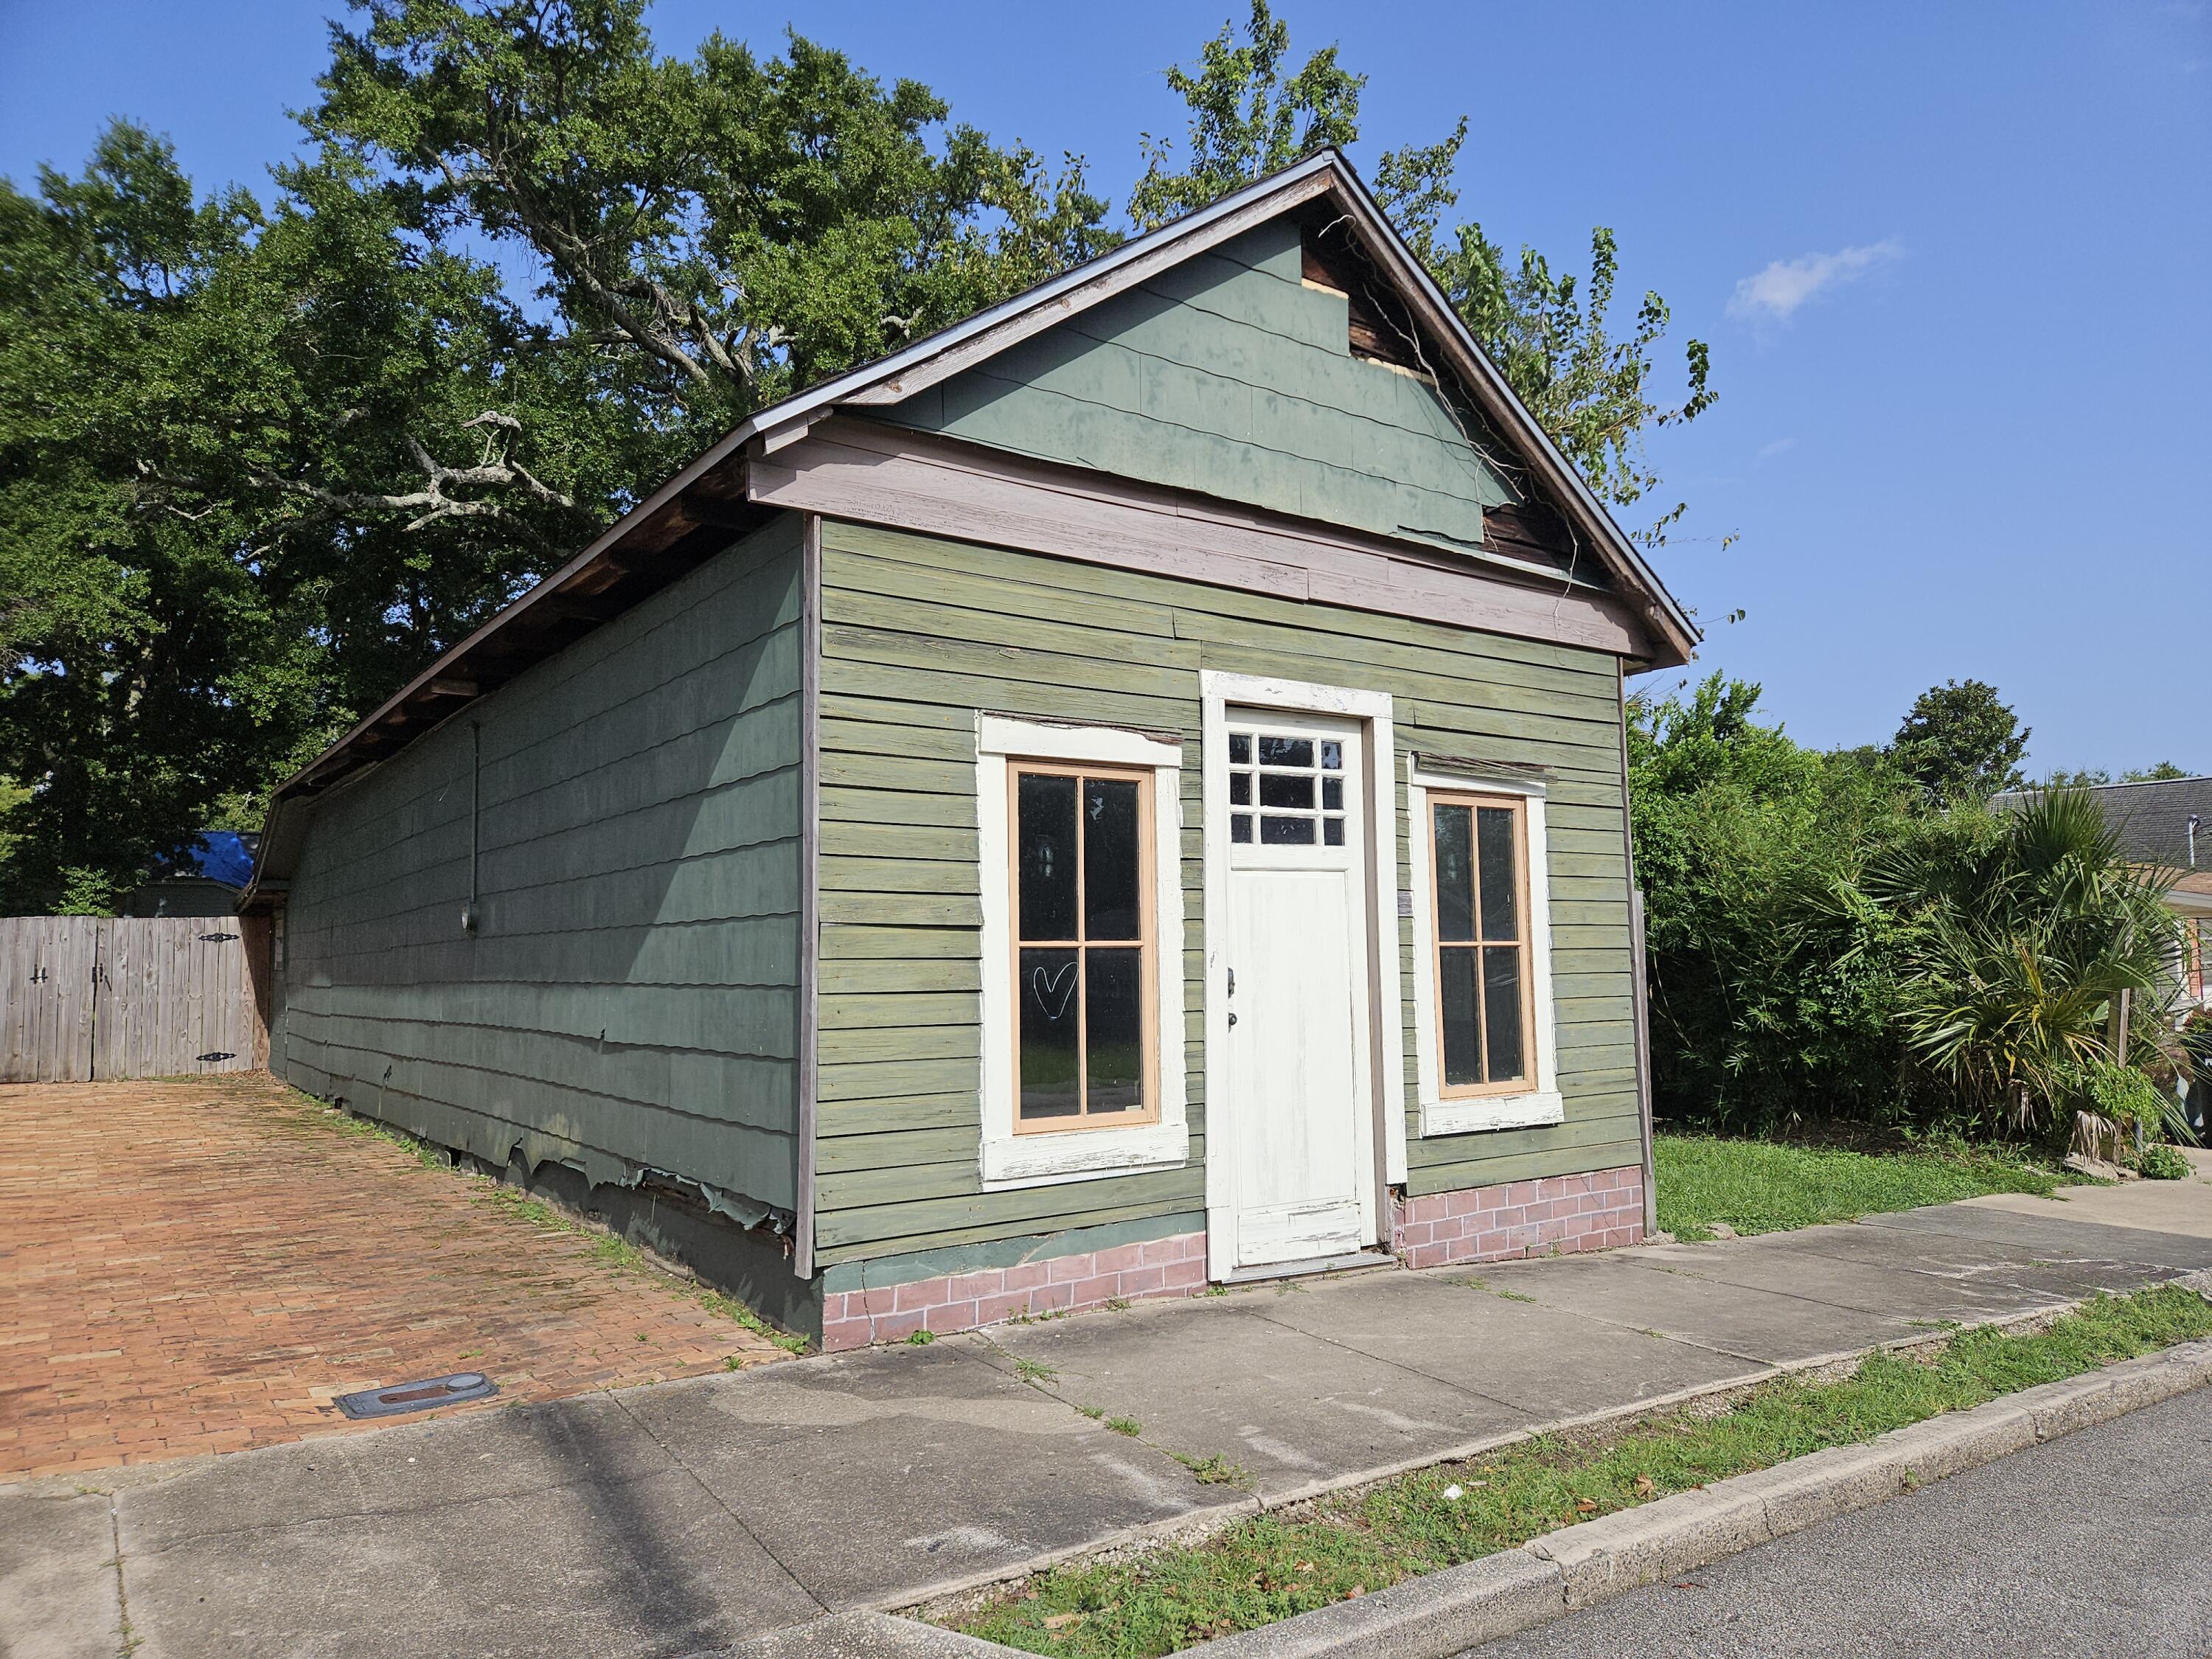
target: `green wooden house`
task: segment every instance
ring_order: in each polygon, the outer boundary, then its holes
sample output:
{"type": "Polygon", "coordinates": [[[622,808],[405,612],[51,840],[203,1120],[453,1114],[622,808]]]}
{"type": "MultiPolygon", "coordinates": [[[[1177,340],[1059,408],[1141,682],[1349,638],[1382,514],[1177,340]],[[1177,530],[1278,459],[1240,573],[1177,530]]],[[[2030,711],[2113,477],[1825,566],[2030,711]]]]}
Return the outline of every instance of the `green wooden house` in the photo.
{"type": "Polygon", "coordinates": [[[761,411],[391,700],[279,791],[246,906],[275,913],[271,1064],[298,1086],[428,1138],[676,1251],[829,1348],[1392,1255],[1413,1267],[1636,1242],[1644,1230],[1648,1169],[1623,759],[1623,675],[1687,659],[1693,627],[1483,357],[1343,159],[1328,151],[902,351],[761,411]]]}

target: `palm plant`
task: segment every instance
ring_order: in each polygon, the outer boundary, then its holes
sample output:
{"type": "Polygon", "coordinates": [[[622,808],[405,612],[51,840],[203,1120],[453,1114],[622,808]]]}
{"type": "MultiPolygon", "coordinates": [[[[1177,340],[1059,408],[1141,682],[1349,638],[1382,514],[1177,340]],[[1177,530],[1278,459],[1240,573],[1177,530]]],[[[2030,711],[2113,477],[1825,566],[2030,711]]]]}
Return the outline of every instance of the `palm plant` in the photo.
{"type": "Polygon", "coordinates": [[[1867,896],[1900,924],[1900,1018],[1907,1042],[1922,1064],[1954,1086],[1972,1109],[2008,1120],[2015,1130],[2063,1131],[2089,1070],[2116,1060],[2113,1012],[2123,991],[2133,993],[2130,1037],[2136,1056],[2155,1055],[2165,1036],[2158,993],[2168,981],[2181,941],[2163,900],[2173,877],[2130,864],[2094,800],[2084,790],[2049,790],[1984,836],[1935,835],[1914,840],[1872,860],[1862,881],[1867,896]]]}

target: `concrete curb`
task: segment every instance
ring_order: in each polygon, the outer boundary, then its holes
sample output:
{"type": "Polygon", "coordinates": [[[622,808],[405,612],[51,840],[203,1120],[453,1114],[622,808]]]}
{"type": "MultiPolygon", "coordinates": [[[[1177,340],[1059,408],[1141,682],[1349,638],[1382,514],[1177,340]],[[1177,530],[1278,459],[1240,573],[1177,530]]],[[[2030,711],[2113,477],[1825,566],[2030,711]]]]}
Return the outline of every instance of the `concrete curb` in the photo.
{"type": "MultiPolygon", "coordinates": [[[[1363,1490],[1422,1469],[1468,1461],[1541,1437],[1632,1424],[1686,1407],[1718,1411],[1777,1381],[1793,1378],[1820,1379],[1848,1373],[1878,1354],[1906,1356],[1945,1346],[1968,1330],[2012,1333],[2041,1329],[2085,1304],[2083,1298],[2053,1302],[1967,1324],[1771,1364],[1747,1359],[1755,1369],[1728,1377],[1485,1436],[1345,1474],[1322,1477],[1268,1497],[1244,1496],[1132,1526],[1028,1558],[1015,1565],[1000,1565],[902,1590],[896,1597],[871,1603],[872,1609],[940,1608],[1072,1561],[1103,1559],[1166,1545],[1195,1544],[1239,1520],[1264,1514],[1280,1514],[1320,1499],[1363,1490]]],[[[2212,1288],[2212,1269],[2201,1275],[2212,1288]]],[[[975,1332],[951,1340],[982,1336],[975,1332]]]]}
{"type": "MultiPolygon", "coordinates": [[[[2212,1383],[2212,1341],[2203,1340],[1893,1430],[1866,1443],[1834,1448],[1568,1528],[1512,1549],[1274,1625],[1205,1642],[1206,1659],[1442,1659],[1839,1516],[1877,1504],[1929,1483],[2212,1383]]],[[[866,1653],[913,1659],[1003,1659],[1015,1650],[890,1614],[857,1612],[769,1635],[726,1652],[728,1659],[842,1659],[866,1653]]]]}

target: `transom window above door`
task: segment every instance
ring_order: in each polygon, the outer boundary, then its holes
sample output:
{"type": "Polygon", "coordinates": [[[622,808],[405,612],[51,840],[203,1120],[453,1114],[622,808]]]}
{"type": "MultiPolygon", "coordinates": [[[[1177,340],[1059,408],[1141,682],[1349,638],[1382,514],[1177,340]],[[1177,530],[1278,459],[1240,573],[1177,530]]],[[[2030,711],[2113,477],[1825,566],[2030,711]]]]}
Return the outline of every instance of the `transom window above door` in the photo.
{"type": "Polygon", "coordinates": [[[1016,1018],[1016,1132],[1152,1121],[1157,1115],[1155,1067],[1153,788],[1152,772],[1044,764],[1010,759],[1012,863],[1012,993],[1016,1018]]]}
{"type": "Polygon", "coordinates": [[[1232,842],[1289,846],[1346,845],[1346,783],[1343,744],[1337,739],[1232,730],[1226,737],[1231,817],[1229,835],[1232,842]]]}

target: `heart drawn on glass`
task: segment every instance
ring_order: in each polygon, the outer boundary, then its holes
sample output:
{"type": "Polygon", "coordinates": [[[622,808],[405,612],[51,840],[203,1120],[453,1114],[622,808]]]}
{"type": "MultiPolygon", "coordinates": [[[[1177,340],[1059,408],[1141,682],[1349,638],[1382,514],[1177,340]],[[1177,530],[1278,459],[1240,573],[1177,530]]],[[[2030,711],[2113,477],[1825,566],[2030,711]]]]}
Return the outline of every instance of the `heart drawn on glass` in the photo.
{"type": "Polygon", "coordinates": [[[1034,969],[1032,974],[1032,989],[1040,1006],[1049,1020],[1056,1021],[1064,1015],[1073,994],[1077,964],[1072,961],[1064,964],[1057,974],[1048,975],[1042,965],[1034,969]],[[1053,1006],[1053,998],[1058,998],[1057,1008],[1053,1006]]]}

